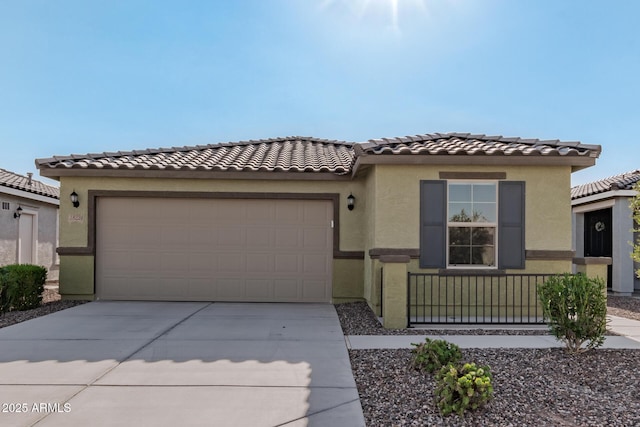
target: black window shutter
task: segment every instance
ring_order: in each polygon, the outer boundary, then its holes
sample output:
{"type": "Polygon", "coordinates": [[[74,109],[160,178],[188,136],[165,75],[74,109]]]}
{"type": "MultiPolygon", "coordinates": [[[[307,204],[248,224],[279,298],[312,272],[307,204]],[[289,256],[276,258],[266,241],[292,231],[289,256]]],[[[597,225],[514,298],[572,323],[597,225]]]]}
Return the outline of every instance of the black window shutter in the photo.
{"type": "Polygon", "coordinates": [[[498,267],[502,269],[525,269],[525,182],[521,181],[500,181],[499,187],[498,228],[498,267]]]}
{"type": "Polygon", "coordinates": [[[446,181],[442,180],[429,180],[420,182],[420,268],[446,268],[446,181]]]}

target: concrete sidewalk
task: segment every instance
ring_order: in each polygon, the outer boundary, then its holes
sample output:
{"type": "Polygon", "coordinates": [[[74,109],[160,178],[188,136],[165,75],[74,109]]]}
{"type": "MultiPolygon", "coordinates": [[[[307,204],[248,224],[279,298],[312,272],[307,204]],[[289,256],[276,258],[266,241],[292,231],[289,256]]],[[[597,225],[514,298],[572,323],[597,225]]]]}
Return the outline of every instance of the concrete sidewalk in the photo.
{"type": "MultiPolygon", "coordinates": [[[[413,348],[412,343],[422,342],[425,338],[436,339],[442,339],[455,344],[462,348],[545,348],[564,347],[563,343],[558,341],[551,335],[374,335],[349,335],[344,338],[349,349],[390,349],[413,348]]],[[[604,345],[600,348],[617,349],[640,349],[640,321],[633,320],[615,316],[608,316],[610,321],[608,325],[609,330],[621,336],[607,336],[604,345]]],[[[429,329],[453,329],[450,325],[436,327],[430,325],[429,329]]],[[[533,327],[533,329],[542,329],[546,331],[546,327],[533,327]]]]}

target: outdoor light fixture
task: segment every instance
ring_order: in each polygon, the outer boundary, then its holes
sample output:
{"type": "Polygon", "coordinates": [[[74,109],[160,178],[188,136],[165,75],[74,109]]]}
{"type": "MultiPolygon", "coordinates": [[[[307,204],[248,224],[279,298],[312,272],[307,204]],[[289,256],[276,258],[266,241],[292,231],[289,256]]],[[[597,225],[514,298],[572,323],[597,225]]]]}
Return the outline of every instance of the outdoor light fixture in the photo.
{"type": "Polygon", "coordinates": [[[350,194],[347,198],[347,206],[349,210],[353,210],[354,208],[355,202],[355,198],[350,192],[350,194]]]}
{"type": "Polygon", "coordinates": [[[21,217],[22,211],[23,210],[19,205],[14,214],[14,218],[17,219],[19,219],[21,217]]]}
{"type": "Polygon", "coordinates": [[[74,190],[70,195],[70,199],[74,207],[77,208],[79,207],[79,202],[78,195],[74,190]]]}

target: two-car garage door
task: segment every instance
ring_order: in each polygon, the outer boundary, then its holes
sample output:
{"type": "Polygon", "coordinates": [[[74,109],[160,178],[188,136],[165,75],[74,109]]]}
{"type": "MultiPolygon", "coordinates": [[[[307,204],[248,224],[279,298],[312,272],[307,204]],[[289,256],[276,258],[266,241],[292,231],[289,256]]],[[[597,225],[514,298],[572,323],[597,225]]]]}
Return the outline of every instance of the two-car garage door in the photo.
{"type": "Polygon", "coordinates": [[[99,299],[209,301],[329,302],[331,298],[332,254],[332,202],[326,200],[236,199],[98,197],[96,209],[96,292],[99,299]]]}

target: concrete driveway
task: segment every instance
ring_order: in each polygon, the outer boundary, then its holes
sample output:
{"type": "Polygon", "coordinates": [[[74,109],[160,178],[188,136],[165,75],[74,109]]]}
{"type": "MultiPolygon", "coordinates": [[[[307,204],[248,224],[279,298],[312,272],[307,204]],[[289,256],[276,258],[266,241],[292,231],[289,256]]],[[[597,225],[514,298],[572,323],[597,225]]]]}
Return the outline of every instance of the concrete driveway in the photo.
{"type": "Polygon", "coordinates": [[[166,426],[364,426],[364,419],[342,332],[333,306],[328,304],[266,304],[143,302],[92,302],[0,330],[0,425],[77,426],[147,425],[166,426]]]}

